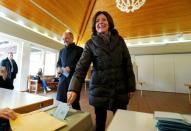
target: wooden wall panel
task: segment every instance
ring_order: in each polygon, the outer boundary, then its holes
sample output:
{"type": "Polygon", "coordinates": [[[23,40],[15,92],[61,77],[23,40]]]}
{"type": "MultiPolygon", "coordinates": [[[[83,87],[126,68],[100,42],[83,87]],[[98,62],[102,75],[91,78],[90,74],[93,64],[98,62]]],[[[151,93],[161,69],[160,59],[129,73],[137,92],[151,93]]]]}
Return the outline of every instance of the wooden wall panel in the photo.
{"type": "MultiPolygon", "coordinates": [[[[112,16],[114,20],[115,25],[119,32],[123,37],[128,39],[133,38],[147,37],[154,36],[158,36],[166,34],[176,34],[181,32],[184,33],[190,33],[191,31],[191,1],[189,0],[146,0],[146,2],[143,7],[133,13],[126,13],[122,12],[118,9],[115,6],[115,0],[97,0],[92,15],[93,15],[99,10],[104,10],[109,12],[112,16]]],[[[89,21],[90,23],[89,23],[84,36],[84,39],[88,39],[90,36],[91,32],[91,21],[89,21]]]]}
{"type": "Polygon", "coordinates": [[[154,58],[154,78],[155,90],[158,91],[171,92],[175,92],[175,77],[174,66],[173,55],[155,55],[154,58]]]}
{"type": "Polygon", "coordinates": [[[190,71],[191,63],[191,54],[176,54],[178,55],[174,55],[174,62],[175,72],[176,88],[176,92],[186,93],[188,92],[188,88],[183,85],[186,83],[191,83],[191,69],[190,71]]]}
{"type": "MultiPolygon", "coordinates": [[[[144,55],[146,56],[142,55],[144,56],[135,56],[136,62],[138,69],[138,81],[143,81],[145,82],[142,87],[143,90],[146,90],[155,91],[154,86],[155,88],[154,79],[154,66],[153,62],[154,58],[152,55],[144,55]]],[[[140,85],[137,85],[137,89],[141,89],[140,85]]]]}
{"type": "MultiPolygon", "coordinates": [[[[138,65],[138,80],[142,81],[146,82],[144,83],[142,88],[143,90],[156,91],[171,92],[184,93],[188,93],[188,89],[183,85],[186,83],[191,83],[191,69],[190,71],[191,64],[190,60],[191,58],[191,54],[174,54],[168,55],[170,54],[165,54],[163,55],[149,55],[135,56],[135,60],[137,65],[138,65]]],[[[138,84],[137,89],[141,89],[141,88],[138,84]]]]}
{"type": "Polygon", "coordinates": [[[122,12],[115,6],[115,0],[51,0],[47,1],[43,0],[0,0],[0,4],[23,16],[48,29],[60,35],[65,29],[70,28],[74,33],[75,37],[79,43],[84,44],[91,36],[91,28],[92,18],[95,13],[99,10],[104,10],[109,12],[114,19],[115,25],[119,32],[123,37],[127,39],[145,37],[156,36],[160,36],[166,34],[191,33],[191,0],[146,0],[146,3],[138,10],[132,13],[128,13],[122,12]],[[43,9],[54,15],[52,16],[48,15],[43,9]],[[41,9],[37,6],[44,8],[41,9]],[[35,5],[35,2],[38,6],[35,5]]]}

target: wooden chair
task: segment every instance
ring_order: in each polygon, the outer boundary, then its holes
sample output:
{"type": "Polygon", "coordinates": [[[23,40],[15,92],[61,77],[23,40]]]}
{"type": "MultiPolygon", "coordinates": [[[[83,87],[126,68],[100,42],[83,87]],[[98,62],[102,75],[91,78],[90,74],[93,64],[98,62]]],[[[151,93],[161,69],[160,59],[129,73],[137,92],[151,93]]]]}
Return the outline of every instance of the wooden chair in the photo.
{"type": "Polygon", "coordinates": [[[31,75],[30,77],[29,75],[28,82],[28,88],[29,92],[35,92],[35,94],[39,93],[37,92],[41,90],[41,84],[37,81],[39,80],[33,80],[31,75]]]}
{"type": "Polygon", "coordinates": [[[183,85],[188,88],[188,97],[190,98],[188,98],[190,105],[191,103],[191,83],[188,83],[183,85]]]}
{"type": "Polygon", "coordinates": [[[143,84],[147,83],[146,82],[141,80],[137,82],[140,86],[141,87],[140,91],[141,89],[141,97],[143,94],[143,84]]]}
{"type": "MultiPolygon", "coordinates": [[[[39,91],[41,91],[42,90],[41,83],[40,84],[38,80],[34,80],[33,81],[32,76],[29,76],[28,81],[28,88],[29,92],[35,92],[36,95],[39,91]]],[[[48,86],[52,88],[57,89],[58,83],[59,82],[56,82],[52,81],[55,76],[51,75],[53,76],[44,76],[43,79],[45,79],[47,84],[47,86],[48,86]]]]}

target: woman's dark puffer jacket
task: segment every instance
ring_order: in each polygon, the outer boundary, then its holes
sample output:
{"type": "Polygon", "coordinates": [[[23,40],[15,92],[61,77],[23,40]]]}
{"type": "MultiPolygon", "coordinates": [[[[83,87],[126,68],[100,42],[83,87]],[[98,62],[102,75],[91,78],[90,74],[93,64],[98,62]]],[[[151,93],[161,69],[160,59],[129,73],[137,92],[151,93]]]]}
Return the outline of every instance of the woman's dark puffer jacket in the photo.
{"type": "Polygon", "coordinates": [[[111,32],[110,43],[106,44],[103,39],[99,36],[94,36],[89,40],[87,42],[85,46],[84,51],[76,67],[76,69],[72,79],[70,83],[69,90],[70,91],[80,92],[83,83],[87,72],[92,61],[93,63],[93,67],[91,79],[89,87],[89,103],[96,107],[105,107],[108,109],[113,109],[117,105],[127,105],[129,101],[129,92],[135,91],[135,78],[129,52],[122,37],[118,35],[117,31],[111,32]]]}

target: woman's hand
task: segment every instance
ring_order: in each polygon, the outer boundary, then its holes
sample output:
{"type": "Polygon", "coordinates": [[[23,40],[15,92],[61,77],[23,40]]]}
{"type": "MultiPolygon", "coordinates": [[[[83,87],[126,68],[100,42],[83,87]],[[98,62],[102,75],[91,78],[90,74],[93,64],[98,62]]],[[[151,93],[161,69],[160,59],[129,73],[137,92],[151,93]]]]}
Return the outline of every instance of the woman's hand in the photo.
{"type": "Polygon", "coordinates": [[[15,120],[17,117],[15,112],[11,109],[7,108],[2,108],[4,109],[0,109],[0,118],[4,118],[9,120],[10,119],[15,120]]]}
{"type": "Polygon", "coordinates": [[[75,100],[77,96],[77,93],[73,91],[69,91],[67,94],[67,103],[72,104],[75,100]]]}

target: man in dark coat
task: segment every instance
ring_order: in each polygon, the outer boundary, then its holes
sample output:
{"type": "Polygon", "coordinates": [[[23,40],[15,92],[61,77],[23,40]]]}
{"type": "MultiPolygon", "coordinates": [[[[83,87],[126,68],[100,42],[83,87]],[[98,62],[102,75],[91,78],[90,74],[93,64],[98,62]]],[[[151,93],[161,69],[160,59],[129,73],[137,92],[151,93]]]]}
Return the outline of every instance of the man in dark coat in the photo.
{"type": "Polygon", "coordinates": [[[7,78],[11,80],[12,84],[13,84],[15,77],[16,79],[16,75],[18,72],[18,67],[14,59],[13,58],[13,53],[12,52],[8,52],[8,57],[7,58],[2,60],[1,62],[1,66],[5,66],[7,71],[7,78]]]}
{"type": "MultiPolygon", "coordinates": [[[[57,100],[64,102],[67,102],[67,93],[69,84],[72,76],[75,70],[76,65],[83,51],[83,48],[80,47],[75,45],[75,43],[73,43],[73,34],[70,32],[64,32],[63,35],[63,39],[65,46],[64,48],[60,50],[59,56],[57,64],[57,68],[61,71],[61,75],[59,81],[57,95],[57,100]]],[[[79,110],[80,110],[80,103],[79,105],[80,94],[78,94],[78,98],[76,100],[72,105],[73,108],[79,110]]]]}

